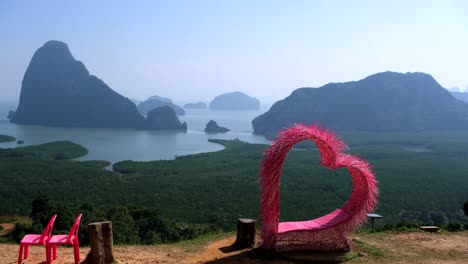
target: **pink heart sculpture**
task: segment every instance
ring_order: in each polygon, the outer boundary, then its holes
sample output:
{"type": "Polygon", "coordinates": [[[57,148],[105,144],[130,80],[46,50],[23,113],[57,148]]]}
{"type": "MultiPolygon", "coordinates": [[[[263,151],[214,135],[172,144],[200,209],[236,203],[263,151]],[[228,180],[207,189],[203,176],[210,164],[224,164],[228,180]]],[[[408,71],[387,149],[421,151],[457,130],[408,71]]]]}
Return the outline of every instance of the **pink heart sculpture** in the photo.
{"type": "Polygon", "coordinates": [[[260,173],[261,195],[262,239],[262,249],[281,251],[288,250],[336,250],[340,249],[349,250],[350,244],[346,237],[351,233],[353,229],[365,222],[367,213],[373,211],[377,203],[378,190],[377,183],[369,163],[354,156],[341,152],[346,145],[331,132],[314,125],[308,125],[297,124],[282,131],[272,145],[266,150],[260,173]],[[283,163],[289,151],[298,143],[308,139],[312,140],[317,146],[321,154],[321,164],[331,169],[347,168],[353,178],[353,186],[352,193],[348,201],[339,209],[319,218],[307,221],[279,223],[280,203],[280,179],[283,163]]]}

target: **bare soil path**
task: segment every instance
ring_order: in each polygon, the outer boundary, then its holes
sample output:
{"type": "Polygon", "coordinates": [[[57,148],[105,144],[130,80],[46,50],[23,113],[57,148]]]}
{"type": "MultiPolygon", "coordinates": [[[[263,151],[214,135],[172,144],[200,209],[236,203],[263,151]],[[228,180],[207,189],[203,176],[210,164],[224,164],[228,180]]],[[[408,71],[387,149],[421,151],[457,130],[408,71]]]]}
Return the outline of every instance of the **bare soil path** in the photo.
{"type": "Polygon", "coordinates": [[[3,228],[4,229],[0,231],[0,237],[9,233],[14,230],[15,224],[13,223],[4,223],[0,224],[3,228]]]}
{"type": "MultiPolygon", "coordinates": [[[[353,236],[355,251],[359,256],[345,263],[406,263],[415,264],[422,263],[433,264],[437,263],[460,264],[468,264],[468,232],[445,233],[439,234],[411,232],[391,233],[359,234],[353,236]]],[[[155,263],[194,264],[203,263],[216,264],[229,263],[236,264],[241,263],[264,264],[268,263],[279,264],[285,264],[294,262],[278,259],[267,259],[260,257],[251,250],[236,250],[230,247],[236,238],[231,236],[213,241],[203,246],[193,248],[182,244],[146,246],[115,246],[115,255],[119,264],[151,264],[155,263]]],[[[10,264],[17,263],[18,245],[12,244],[0,244],[0,264],[10,264]]],[[[23,263],[32,264],[45,264],[45,248],[36,246],[30,248],[30,257],[23,263]]],[[[58,258],[53,264],[73,264],[72,248],[58,248],[58,258]]],[[[85,247],[81,249],[82,260],[89,251],[89,248],[85,247]]]]}

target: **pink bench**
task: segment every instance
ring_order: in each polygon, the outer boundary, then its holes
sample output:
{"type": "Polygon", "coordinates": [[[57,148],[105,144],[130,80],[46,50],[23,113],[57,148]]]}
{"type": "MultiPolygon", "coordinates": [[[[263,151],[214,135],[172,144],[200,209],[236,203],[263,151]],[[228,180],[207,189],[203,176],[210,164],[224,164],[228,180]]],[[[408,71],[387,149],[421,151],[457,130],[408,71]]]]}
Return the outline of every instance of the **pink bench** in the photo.
{"type": "Polygon", "coordinates": [[[337,209],[332,212],[322,217],[307,221],[287,222],[280,222],[278,225],[278,234],[285,233],[292,231],[305,230],[312,231],[316,231],[333,227],[349,219],[351,215],[340,209],[337,209]]]}

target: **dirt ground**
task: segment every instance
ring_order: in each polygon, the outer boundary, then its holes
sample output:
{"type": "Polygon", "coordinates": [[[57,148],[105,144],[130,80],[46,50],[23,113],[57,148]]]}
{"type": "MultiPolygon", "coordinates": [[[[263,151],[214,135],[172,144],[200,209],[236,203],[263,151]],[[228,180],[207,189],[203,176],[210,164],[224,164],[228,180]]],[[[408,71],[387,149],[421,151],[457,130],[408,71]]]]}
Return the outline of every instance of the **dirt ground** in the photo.
{"type": "MultiPolygon", "coordinates": [[[[346,263],[407,263],[416,264],[420,263],[431,264],[439,263],[468,264],[468,232],[446,233],[438,234],[413,232],[405,233],[385,233],[353,235],[354,258],[346,263]]],[[[266,263],[283,264],[295,262],[282,259],[266,259],[259,256],[251,250],[235,250],[230,246],[236,238],[231,236],[210,242],[204,246],[188,246],[184,244],[149,246],[115,246],[114,253],[119,264],[162,263],[192,264],[203,263],[215,264],[228,263],[248,263],[261,264],[266,263]]],[[[18,245],[10,244],[0,244],[0,264],[10,264],[17,263],[18,245]]],[[[42,246],[30,247],[30,257],[22,263],[33,264],[45,264],[45,250],[42,246]]],[[[58,249],[58,259],[52,263],[59,264],[74,264],[72,248],[63,247],[58,249]]],[[[90,248],[85,247],[80,249],[83,260],[90,248]]]]}
{"type": "Polygon", "coordinates": [[[1,236],[5,235],[9,233],[14,229],[15,225],[14,223],[4,223],[0,224],[3,228],[4,229],[0,231],[0,236],[1,236]]]}

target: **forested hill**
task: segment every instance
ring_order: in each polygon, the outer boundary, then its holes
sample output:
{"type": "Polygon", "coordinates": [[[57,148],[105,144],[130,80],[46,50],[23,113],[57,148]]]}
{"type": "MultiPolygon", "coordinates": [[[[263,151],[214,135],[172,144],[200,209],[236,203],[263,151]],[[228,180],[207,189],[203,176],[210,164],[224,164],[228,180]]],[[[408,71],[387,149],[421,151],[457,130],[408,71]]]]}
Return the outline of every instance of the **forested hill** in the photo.
{"type": "Polygon", "coordinates": [[[372,75],[362,80],[342,83],[330,83],[319,88],[300,88],[284,99],[275,103],[268,112],[255,118],[252,122],[255,133],[273,136],[281,129],[295,123],[317,123],[334,130],[347,131],[410,131],[433,130],[463,130],[468,129],[468,104],[455,99],[449,92],[437,83],[431,75],[422,73],[406,73],[384,72],[372,75]]]}

